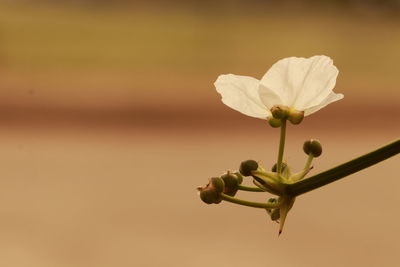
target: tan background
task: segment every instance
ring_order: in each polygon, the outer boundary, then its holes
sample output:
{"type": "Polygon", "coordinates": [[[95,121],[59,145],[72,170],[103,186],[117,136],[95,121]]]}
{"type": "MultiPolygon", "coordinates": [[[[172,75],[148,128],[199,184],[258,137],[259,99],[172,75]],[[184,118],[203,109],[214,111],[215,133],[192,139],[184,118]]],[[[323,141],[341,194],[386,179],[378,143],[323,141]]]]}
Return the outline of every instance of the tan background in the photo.
{"type": "MultiPolygon", "coordinates": [[[[274,62],[283,57],[325,54],[332,57],[340,71],[335,91],[345,94],[344,99],[307,118],[300,126],[289,127],[286,160],[297,169],[306,161],[301,149],[303,141],[309,138],[320,138],[324,148],[323,156],[315,161],[313,174],[369,151],[398,138],[399,97],[400,27],[399,13],[395,1],[382,1],[385,5],[361,5],[350,1],[320,6],[313,0],[300,4],[285,0],[282,5],[262,4],[258,1],[183,2],[133,2],[111,5],[107,2],[77,1],[67,5],[48,1],[0,1],[0,202],[0,266],[164,266],[397,266],[400,234],[398,156],[350,177],[300,197],[289,215],[284,233],[278,238],[276,224],[270,221],[263,210],[240,207],[229,203],[207,206],[199,200],[195,188],[228,169],[236,169],[241,161],[250,158],[258,160],[267,168],[274,163],[279,132],[267,126],[263,121],[244,116],[221,104],[212,84],[219,74],[231,73],[260,77],[274,62]]],[[[260,193],[241,193],[239,197],[261,201],[270,197],[260,193]]]]}

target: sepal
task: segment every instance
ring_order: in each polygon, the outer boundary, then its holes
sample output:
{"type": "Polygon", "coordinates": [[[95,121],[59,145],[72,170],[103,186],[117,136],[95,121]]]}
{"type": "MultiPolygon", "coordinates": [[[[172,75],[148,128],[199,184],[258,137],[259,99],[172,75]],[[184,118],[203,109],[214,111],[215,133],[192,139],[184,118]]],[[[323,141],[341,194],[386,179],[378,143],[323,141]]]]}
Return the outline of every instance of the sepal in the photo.
{"type": "Polygon", "coordinates": [[[281,205],[279,209],[280,218],[279,223],[280,224],[279,231],[279,235],[282,233],[286,218],[288,213],[293,206],[293,205],[295,201],[295,197],[285,196],[280,199],[281,201],[281,205]]]}
{"type": "Polygon", "coordinates": [[[277,173],[274,173],[262,171],[253,171],[254,184],[266,191],[276,195],[280,195],[284,194],[285,187],[286,185],[281,182],[281,178],[279,177],[277,173]]]}

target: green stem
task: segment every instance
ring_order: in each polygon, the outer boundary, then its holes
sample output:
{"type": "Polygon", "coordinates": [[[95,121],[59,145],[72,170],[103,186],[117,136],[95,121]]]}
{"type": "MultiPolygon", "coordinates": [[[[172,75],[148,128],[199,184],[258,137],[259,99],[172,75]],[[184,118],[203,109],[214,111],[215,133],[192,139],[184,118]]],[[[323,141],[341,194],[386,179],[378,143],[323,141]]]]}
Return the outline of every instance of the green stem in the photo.
{"type": "Polygon", "coordinates": [[[310,167],[313,159],[315,157],[310,153],[308,157],[307,161],[305,165],[304,170],[305,171],[309,170],[310,167]]]}
{"type": "Polygon", "coordinates": [[[311,155],[313,154],[309,154],[308,158],[304,167],[302,171],[301,172],[294,175],[289,179],[293,182],[296,182],[301,180],[309,173],[311,164],[314,157],[314,156],[311,155]]]}
{"type": "Polygon", "coordinates": [[[250,207],[267,209],[276,208],[280,207],[280,203],[266,203],[254,202],[238,199],[227,195],[223,193],[221,193],[221,196],[223,200],[237,204],[250,207]]]}
{"type": "Polygon", "coordinates": [[[292,196],[297,196],[318,188],[338,180],[349,175],[369,167],[384,160],[396,155],[400,152],[400,139],[395,141],[376,150],[354,159],[335,167],[313,176],[303,180],[297,182],[288,186],[286,193],[292,196]]]}
{"type": "Polygon", "coordinates": [[[282,124],[280,130],[280,139],[278,156],[277,167],[277,173],[280,174],[282,170],[282,164],[284,151],[286,132],[286,119],[282,120],[282,124]]]}
{"type": "Polygon", "coordinates": [[[257,187],[253,187],[241,185],[239,185],[238,188],[240,190],[254,192],[265,192],[265,191],[257,187]]]}

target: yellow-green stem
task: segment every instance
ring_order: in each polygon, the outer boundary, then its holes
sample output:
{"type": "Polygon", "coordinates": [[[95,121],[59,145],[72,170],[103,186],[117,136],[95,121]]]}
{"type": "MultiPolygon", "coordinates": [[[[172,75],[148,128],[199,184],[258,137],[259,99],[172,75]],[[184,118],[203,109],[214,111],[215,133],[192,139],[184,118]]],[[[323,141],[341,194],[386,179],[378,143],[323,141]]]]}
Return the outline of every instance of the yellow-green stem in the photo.
{"type": "Polygon", "coordinates": [[[310,153],[308,156],[308,158],[305,165],[304,170],[305,171],[309,170],[310,167],[313,159],[315,157],[310,153]]]}
{"type": "Polygon", "coordinates": [[[286,132],[286,119],[282,120],[282,124],[280,128],[280,139],[278,157],[277,166],[277,170],[278,174],[280,174],[282,170],[282,164],[284,151],[286,132]]]}
{"type": "Polygon", "coordinates": [[[240,199],[235,198],[222,193],[221,194],[221,198],[226,201],[241,205],[250,207],[259,208],[269,209],[274,208],[279,208],[281,204],[282,203],[264,203],[248,201],[240,199]]]}
{"type": "Polygon", "coordinates": [[[265,191],[257,187],[246,186],[244,185],[240,185],[239,184],[238,189],[243,191],[258,192],[265,192],[265,191]]]}

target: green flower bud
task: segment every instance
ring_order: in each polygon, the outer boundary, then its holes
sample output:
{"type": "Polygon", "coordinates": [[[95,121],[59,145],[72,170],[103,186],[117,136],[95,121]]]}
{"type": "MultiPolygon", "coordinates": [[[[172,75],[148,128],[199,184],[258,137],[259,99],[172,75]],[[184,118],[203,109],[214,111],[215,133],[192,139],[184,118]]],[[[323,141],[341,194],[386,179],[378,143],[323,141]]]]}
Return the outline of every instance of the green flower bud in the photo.
{"type": "Polygon", "coordinates": [[[210,179],[209,178],[209,182],[206,186],[197,188],[200,193],[200,197],[202,201],[208,204],[216,204],[221,203],[222,199],[220,195],[224,190],[225,188],[223,179],[219,177],[214,177],[210,179]]]}
{"type": "Polygon", "coordinates": [[[304,152],[308,155],[312,155],[314,157],[318,157],[321,155],[322,151],[322,147],[319,141],[314,139],[310,139],[304,143],[303,148],[304,152]]]}
{"type": "Polygon", "coordinates": [[[218,193],[212,190],[203,190],[201,191],[200,192],[200,196],[201,200],[207,204],[211,204],[216,203],[216,204],[220,202],[221,202],[221,200],[218,193]]]}
{"type": "Polygon", "coordinates": [[[243,176],[238,172],[233,173],[237,176],[238,183],[239,185],[242,184],[243,180],[243,176]]]}
{"type": "Polygon", "coordinates": [[[274,118],[275,117],[269,117],[267,121],[268,121],[269,125],[274,128],[278,128],[279,127],[282,125],[282,120],[274,118]]]}
{"type": "Polygon", "coordinates": [[[239,171],[242,175],[246,176],[250,176],[252,175],[251,171],[254,171],[258,169],[258,163],[256,161],[252,160],[245,160],[247,161],[243,161],[240,166],[239,171]]]}
{"type": "MultiPolygon", "coordinates": [[[[277,163],[275,163],[271,169],[272,172],[277,172],[277,163]]],[[[287,164],[283,162],[282,163],[282,172],[287,168],[287,164]]]]}
{"type": "Polygon", "coordinates": [[[225,183],[224,185],[224,180],[219,177],[213,177],[210,180],[211,186],[217,193],[221,193],[224,191],[225,183]]]}
{"type": "Polygon", "coordinates": [[[225,186],[224,191],[224,193],[228,195],[233,196],[237,193],[238,190],[239,180],[238,176],[229,172],[228,173],[221,176],[225,186]]]}
{"type": "Polygon", "coordinates": [[[276,105],[271,108],[271,112],[274,118],[277,119],[286,119],[288,115],[289,110],[286,106],[280,105],[276,105]]]}
{"type": "Polygon", "coordinates": [[[301,123],[304,117],[304,111],[299,111],[291,109],[288,114],[288,119],[291,123],[296,125],[301,123]]]}
{"type": "Polygon", "coordinates": [[[280,210],[278,209],[273,209],[270,214],[271,219],[272,221],[276,221],[280,219],[280,210]]]}
{"type": "MultiPolygon", "coordinates": [[[[279,209],[267,209],[267,213],[270,215],[271,219],[271,220],[275,221],[279,220],[280,216],[280,214],[279,209]]],[[[279,200],[275,198],[270,198],[268,201],[268,203],[275,203],[279,200]]]]}

